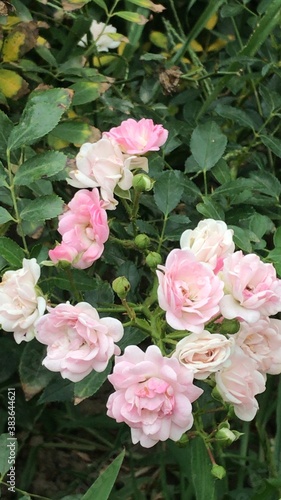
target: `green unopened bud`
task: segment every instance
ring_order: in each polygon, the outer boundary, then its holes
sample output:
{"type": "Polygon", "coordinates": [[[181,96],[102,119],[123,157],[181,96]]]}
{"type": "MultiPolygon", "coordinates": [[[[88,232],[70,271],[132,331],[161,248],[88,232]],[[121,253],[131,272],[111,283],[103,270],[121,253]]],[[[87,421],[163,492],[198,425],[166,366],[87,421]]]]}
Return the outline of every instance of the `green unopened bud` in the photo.
{"type": "Polygon", "coordinates": [[[234,432],[227,428],[220,428],[215,435],[216,440],[220,442],[220,444],[229,445],[233,443],[233,442],[237,440],[237,437],[234,432]]]}
{"type": "Polygon", "coordinates": [[[162,260],[161,255],[157,252],[149,252],[147,256],[146,257],[145,261],[149,268],[150,267],[152,269],[156,269],[159,264],[161,264],[162,260]]]}
{"type": "Polygon", "coordinates": [[[147,249],[150,244],[150,238],[145,234],[140,234],[136,236],[134,240],[136,246],[140,249],[147,249]]]}
{"type": "Polygon", "coordinates": [[[120,299],[125,299],[130,289],[130,284],[126,277],[124,276],[122,276],[117,278],[113,281],[112,286],[113,291],[117,294],[120,299]]]}
{"type": "Polygon", "coordinates": [[[234,319],[228,320],[230,319],[224,319],[221,325],[220,329],[220,333],[223,334],[234,334],[239,330],[240,326],[240,324],[238,320],[234,319]]]}
{"type": "Polygon", "coordinates": [[[225,421],[221,422],[218,426],[218,430],[224,428],[230,429],[230,425],[228,421],[225,421]]]}
{"type": "Polygon", "coordinates": [[[221,466],[217,464],[214,464],[212,467],[211,471],[212,475],[218,479],[222,479],[224,478],[226,474],[226,470],[221,466]]]}
{"type": "Polygon", "coordinates": [[[133,178],[133,186],[135,190],[141,192],[150,191],[152,188],[154,184],[154,182],[148,175],[140,173],[140,174],[135,175],[133,178]]]}

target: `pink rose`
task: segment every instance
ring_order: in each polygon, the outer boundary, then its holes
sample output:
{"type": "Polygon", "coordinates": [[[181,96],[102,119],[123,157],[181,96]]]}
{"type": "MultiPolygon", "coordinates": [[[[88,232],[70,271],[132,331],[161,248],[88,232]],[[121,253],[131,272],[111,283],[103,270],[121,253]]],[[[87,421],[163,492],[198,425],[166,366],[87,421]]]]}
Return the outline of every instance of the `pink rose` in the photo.
{"type": "Polygon", "coordinates": [[[36,286],[40,276],[40,267],[34,258],[31,259],[23,259],[23,267],[15,271],[9,270],[4,273],[0,287],[0,324],[3,330],[10,332],[14,332],[14,337],[16,342],[29,341],[33,339],[35,334],[34,324],[45,313],[46,302],[40,291],[36,286]]]}
{"type": "Polygon", "coordinates": [[[157,276],[159,281],[158,294],[158,299],[160,307],[166,311],[166,320],[169,325],[175,329],[186,330],[197,333],[201,332],[204,328],[205,323],[215,316],[219,311],[219,302],[223,295],[223,283],[213,272],[209,266],[205,263],[198,262],[194,254],[189,250],[184,250],[176,249],[171,251],[167,258],[165,266],[158,266],[157,276]]]}
{"type": "Polygon", "coordinates": [[[188,229],[182,235],[180,239],[180,247],[185,250],[189,249],[194,253],[198,261],[205,262],[209,264],[216,274],[222,267],[224,258],[229,254],[234,252],[235,246],[233,242],[233,230],[227,228],[227,225],[222,221],[218,221],[211,219],[206,219],[199,222],[199,223],[194,230],[188,229]]]}
{"type": "Polygon", "coordinates": [[[143,118],[138,121],[130,118],[122,122],[120,126],[111,128],[108,132],[104,132],[103,136],[113,138],[121,148],[124,153],[142,155],[149,151],[158,151],[162,145],[166,142],[168,135],[168,131],[161,125],[155,125],[152,120],[143,118]]]}
{"type": "Polygon", "coordinates": [[[233,254],[228,256],[224,261],[224,266],[220,276],[225,284],[225,294],[220,303],[220,309],[222,314],[225,318],[230,319],[238,317],[250,323],[258,321],[261,316],[267,316],[274,315],[281,310],[281,280],[276,277],[276,271],[272,264],[263,263],[256,254],[243,255],[242,251],[238,251],[233,254]]]}
{"type": "Polygon", "coordinates": [[[256,361],[258,370],[270,374],[281,374],[281,320],[269,318],[265,317],[251,324],[242,321],[239,331],[233,336],[237,345],[244,351],[244,353],[256,361]]]}
{"type": "Polygon", "coordinates": [[[113,374],[108,376],[109,381],[113,384],[116,392],[110,395],[107,404],[107,415],[113,418],[118,422],[124,422],[131,427],[132,440],[134,444],[139,442],[143,447],[150,448],[159,441],[164,441],[169,438],[175,441],[179,440],[183,433],[192,427],[193,420],[191,403],[199,397],[203,391],[193,385],[193,373],[182,367],[176,358],[163,357],[158,347],[150,345],[145,353],[138,346],[128,346],[122,356],[116,358],[113,374]]]}
{"type": "Polygon", "coordinates": [[[199,379],[205,379],[210,375],[218,370],[229,357],[233,349],[234,343],[233,338],[227,339],[224,335],[213,333],[205,330],[199,334],[194,333],[187,336],[178,342],[173,357],[177,358],[181,364],[194,373],[194,378],[199,379]]]}
{"type": "Polygon", "coordinates": [[[147,168],[147,164],[137,165],[134,161],[136,157],[129,157],[124,155],[116,142],[110,138],[104,137],[95,143],[87,143],[83,144],[76,158],[76,163],[77,169],[70,171],[69,176],[71,177],[66,181],[71,185],[78,188],[92,188],[99,187],[101,191],[101,196],[104,201],[104,205],[106,209],[116,209],[117,202],[114,198],[114,190],[117,185],[123,190],[129,190],[132,186],[133,174],[130,170],[138,167],[147,168]]]}
{"type": "Polygon", "coordinates": [[[265,391],[265,376],[258,371],[256,362],[244,353],[241,348],[236,347],[231,356],[226,362],[224,366],[215,374],[215,378],[218,390],[224,400],[229,403],[233,404],[235,414],[242,420],[249,421],[254,418],[259,407],[255,396],[265,391]]]}
{"type": "Polygon", "coordinates": [[[62,243],[54,249],[49,251],[49,256],[55,263],[61,260],[65,260],[71,263],[73,267],[83,269],[90,267],[101,255],[104,249],[104,244],[109,236],[109,229],[107,221],[107,215],[99,196],[98,188],[91,191],[85,190],[79,190],[74,196],[68,205],[67,211],[59,217],[58,231],[62,236],[62,243]]]}
{"type": "Polygon", "coordinates": [[[54,308],[48,308],[48,314],[44,315],[36,324],[36,339],[47,346],[47,355],[43,361],[43,365],[51,371],[57,372],[61,372],[62,377],[77,382],[81,380],[93,370],[100,372],[104,371],[110,358],[115,354],[119,354],[121,349],[113,343],[122,339],[123,333],[123,327],[120,321],[111,317],[100,318],[96,310],[89,303],[81,302],[73,306],[68,303],[59,305],[54,308]]]}

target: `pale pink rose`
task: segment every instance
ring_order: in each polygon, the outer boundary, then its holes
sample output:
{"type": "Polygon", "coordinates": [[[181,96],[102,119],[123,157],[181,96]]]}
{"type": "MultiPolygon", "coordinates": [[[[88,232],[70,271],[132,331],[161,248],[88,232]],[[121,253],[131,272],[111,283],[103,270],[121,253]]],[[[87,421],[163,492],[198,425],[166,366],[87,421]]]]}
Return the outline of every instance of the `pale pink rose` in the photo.
{"type": "Polygon", "coordinates": [[[237,346],[230,357],[219,371],[215,373],[215,378],[218,390],[225,401],[233,405],[235,414],[242,420],[249,421],[254,418],[259,407],[258,403],[255,397],[256,395],[265,391],[265,377],[262,373],[258,371],[256,362],[244,353],[242,349],[237,346]]]}
{"type": "MultiPolygon", "coordinates": [[[[104,207],[107,209],[116,209],[117,202],[114,197],[114,190],[118,185],[123,191],[132,188],[133,174],[131,170],[142,166],[135,163],[136,157],[124,155],[116,142],[110,138],[104,137],[95,143],[86,143],[82,145],[79,152],[76,157],[76,169],[69,172],[68,184],[78,188],[94,188],[99,187],[101,192],[101,196],[104,201],[104,207]]],[[[148,167],[143,164],[142,169],[148,167]]]]}
{"type": "Polygon", "coordinates": [[[223,269],[220,274],[221,279],[225,282],[225,294],[220,303],[220,309],[223,316],[228,319],[236,318],[241,318],[250,323],[258,321],[261,316],[267,316],[274,315],[281,310],[281,280],[276,277],[276,272],[274,266],[268,263],[263,263],[256,254],[243,255],[242,251],[238,251],[226,257],[223,269]]]}
{"type": "MultiPolygon", "coordinates": [[[[90,27],[90,32],[94,41],[96,42],[96,47],[98,52],[108,52],[108,49],[112,49],[116,48],[120,45],[120,41],[114,39],[107,34],[115,34],[117,30],[115,27],[110,24],[105,26],[105,23],[99,22],[93,20],[90,27]]],[[[87,35],[84,35],[78,44],[83,47],[83,46],[87,45],[87,35]]]]}
{"type": "Polygon", "coordinates": [[[62,236],[62,243],[54,249],[49,251],[49,256],[55,263],[61,260],[65,260],[71,263],[74,268],[84,269],[89,267],[102,255],[104,248],[104,244],[107,240],[109,236],[109,230],[106,211],[103,207],[103,203],[100,199],[98,189],[94,189],[91,191],[80,189],[74,196],[68,205],[67,211],[59,217],[58,231],[62,236]]]}
{"type": "Polygon", "coordinates": [[[146,353],[136,346],[128,346],[122,356],[115,358],[115,365],[113,374],[108,376],[109,381],[113,384],[116,392],[110,395],[107,404],[107,415],[113,418],[118,422],[124,422],[130,427],[133,444],[140,443],[143,447],[150,448],[159,441],[164,441],[169,438],[175,441],[179,440],[183,433],[192,427],[193,420],[191,403],[199,397],[203,391],[193,385],[193,373],[189,372],[174,358],[163,357],[159,348],[155,346],[148,346],[146,353]]]}
{"type": "Polygon", "coordinates": [[[223,295],[223,283],[213,272],[209,265],[205,263],[198,262],[194,254],[189,250],[174,249],[170,253],[167,258],[165,266],[159,265],[157,273],[159,282],[158,293],[158,299],[160,307],[166,311],[166,320],[169,325],[175,329],[184,330],[188,330],[195,333],[201,332],[204,328],[205,323],[215,316],[219,311],[219,302],[223,295]]]}
{"type": "Polygon", "coordinates": [[[234,346],[234,339],[231,338],[227,339],[224,335],[213,333],[205,330],[199,334],[193,333],[180,340],[177,344],[173,357],[177,358],[181,364],[194,373],[194,378],[203,380],[213,373],[217,371],[230,356],[234,346]]]}
{"type": "Polygon", "coordinates": [[[47,314],[40,318],[36,325],[36,339],[47,346],[47,355],[43,361],[43,365],[51,371],[60,372],[63,378],[66,378],[74,382],[80,381],[92,371],[103,372],[107,366],[110,358],[114,355],[120,354],[120,349],[114,342],[119,341],[123,335],[123,327],[120,321],[110,317],[100,318],[96,309],[86,302],[81,302],[73,306],[68,303],[64,304],[60,304],[54,308],[49,307],[47,314]]]}
{"type": "Polygon", "coordinates": [[[281,320],[264,317],[259,320],[255,323],[249,324],[245,322],[241,323],[239,331],[233,336],[237,345],[242,348],[247,355],[256,361],[258,370],[267,373],[275,375],[281,373],[281,320]]]}
{"type": "Polygon", "coordinates": [[[227,228],[227,225],[222,221],[218,221],[211,219],[206,219],[199,222],[199,223],[194,230],[189,229],[183,232],[180,239],[180,247],[185,250],[189,249],[194,253],[198,261],[205,262],[209,264],[216,274],[222,267],[224,258],[229,254],[233,253],[235,248],[233,240],[233,230],[227,228]]]}
{"type": "Polygon", "coordinates": [[[35,334],[34,324],[45,313],[46,302],[37,286],[40,275],[40,267],[34,258],[31,259],[23,259],[23,267],[15,271],[9,270],[4,273],[0,287],[0,324],[2,329],[8,332],[14,332],[14,337],[17,343],[24,341],[29,341],[33,339],[35,334]]]}
{"type": "Polygon", "coordinates": [[[122,122],[120,126],[111,128],[108,132],[104,132],[102,136],[113,138],[121,148],[124,153],[142,155],[149,151],[158,151],[162,145],[166,142],[168,135],[168,131],[161,125],[155,125],[152,120],[143,118],[138,121],[130,118],[122,122]]]}

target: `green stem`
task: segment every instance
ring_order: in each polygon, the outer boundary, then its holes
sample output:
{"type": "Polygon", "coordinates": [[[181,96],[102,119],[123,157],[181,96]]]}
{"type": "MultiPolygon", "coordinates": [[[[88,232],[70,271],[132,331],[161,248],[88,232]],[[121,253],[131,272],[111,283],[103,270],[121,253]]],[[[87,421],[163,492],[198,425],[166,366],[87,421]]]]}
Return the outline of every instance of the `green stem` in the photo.
{"type": "Polygon", "coordinates": [[[160,253],[162,244],[163,244],[167,221],[168,221],[168,214],[165,214],[164,218],[163,223],[161,234],[159,240],[158,249],[157,247],[157,252],[160,253]]]}
{"type": "Polygon", "coordinates": [[[24,233],[22,228],[21,219],[18,207],[16,194],[14,182],[14,176],[12,170],[12,165],[10,155],[10,151],[8,148],[7,153],[8,177],[9,177],[9,186],[8,186],[10,191],[14,209],[15,215],[15,219],[18,226],[18,230],[20,235],[22,239],[24,250],[27,256],[29,256],[29,252],[24,233]]]}

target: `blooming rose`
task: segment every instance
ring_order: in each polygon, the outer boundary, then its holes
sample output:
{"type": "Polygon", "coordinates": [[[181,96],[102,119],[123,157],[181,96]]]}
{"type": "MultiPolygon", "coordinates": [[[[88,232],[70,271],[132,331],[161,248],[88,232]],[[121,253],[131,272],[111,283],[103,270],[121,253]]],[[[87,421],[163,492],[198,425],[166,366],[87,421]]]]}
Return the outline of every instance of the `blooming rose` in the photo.
{"type": "Polygon", "coordinates": [[[124,156],[116,142],[106,137],[104,137],[95,143],[87,143],[83,144],[76,158],[76,169],[69,172],[70,178],[66,181],[74,187],[81,188],[99,187],[101,191],[101,196],[104,201],[104,205],[106,209],[115,209],[117,202],[114,198],[113,192],[117,185],[123,190],[129,190],[132,186],[133,174],[130,169],[139,168],[147,169],[147,163],[136,164],[135,157],[124,156]]]}
{"type": "Polygon", "coordinates": [[[226,257],[223,269],[220,275],[225,284],[225,294],[220,303],[220,309],[223,316],[229,320],[236,317],[241,318],[250,323],[258,321],[261,316],[269,316],[281,311],[281,280],[276,277],[276,271],[272,264],[263,263],[256,254],[243,255],[242,251],[238,251],[226,257]]]}
{"type": "Polygon", "coordinates": [[[64,304],[60,304],[54,308],[48,307],[48,314],[44,315],[36,324],[36,337],[39,342],[47,345],[47,355],[43,361],[43,365],[51,371],[57,372],[61,372],[62,377],[77,382],[81,380],[93,370],[100,372],[104,371],[112,354],[120,354],[120,348],[113,343],[122,339],[123,333],[123,327],[120,321],[111,317],[100,318],[96,310],[89,303],[81,302],[73,306],[68,303],[64,304]]]}
{"type": "Polygon", "coordinates": [[[168,131],[161,125],[155,125],[152,120],[143,118],[138,121],[130,118],[122,122],[120,126],[111,128],[108,132],[104,132],[103,136],[113,138],[121,148],[124,153],[142,155],[149,151],[158,151],[162,145],[166,142],[168,135],[168,131]]]}
{"type": "Polygon", "coordinates": [[[216,372],[229,357],[232,351],[234,343],[234,339],[228,339],[223,335],[214,333],[212,334],[208,331],[205,330],[199,334],[194,333],[187,336],[178,342],[173,357],[177,358],[181,364],[190,370],[192,370],[196,379],[205,379],[212,373],[216,372]]]}
{"type": "Polygon", "coordinates": [[[198,261],[205,262],[209,264],[216,274],[222,267],[224,258],[229,254],[234,252],[235,246],[233,242],[233,230],[227,228],[227,225],[222,221],[218,221],[211,219],[206,219],[199,222],[199,223],[194,230],[189,229],[183,232],[180,239],[180,247],[185,250],[189,249],[194,253],[198,261]]]}
{"type": "Polygon", "coordinates": [[[243,322],[241,323],[239,331],[233,336],[237,345],[240,346],[247,355],[256,361],[258,369],[259,370],[265,373],[274,374],[281,374],[281,320],[264,317],[254,323],[250,324],[243,322]]]}
{"type": "Polygon", "coordinates": [[[166,311],[166,320],[169,325],[176,329],[183,330],[189,330],[196,333],[201,332],[204,328],[204,324],[219,312],[219,302],[223,295],[223,283],[213,272],[209,266],[205,263],[198,262],[194,254],[189,250],[174,249],[170,253],[167,258],[165,267],[159,264],[157,274],[159,282],[158,293],[158,299],[160,307],[166,311]]]}
{"type": "Polygon", "coordinates": [[[9,270],[4,273],[0,287],[0,322],[2,329],[8,332],[14,332],[14,337],[17,343],[21,343],[21,341],[29,341],[33,339],[35,333],[34,326],[37,319],[44,314],[46,303],[44,298],[36,286],[40,275],[40,267],[34,258],[30,259],[23,259],[23,267],[15,271],[9,270]]]}
{"type": "Polygon", "coordinates": [[[109,236],[109,229],[107,221],[107,215],[99,196],[98,188],[91,191],[81,189],[78,191],[68,205],[67,211],[59,217],[58,231],[62,236],[62,243],[49,252],[50,259],[57,263],[60,260],[65,260],[71,263],[73,267],[83,269],[90,267],[103,253],[104,245],[109,236]]]}
{"type": "MultiPolygon", "coordinates": [[[[105,23],[99,22],[93,20],[89,29],[93,39],[96,43],[96,47],[98,52],[108,52],[108,49],[112,49],[116,48],[120,45],[120,41],[116,40],[106,34],[109,33],[116,33],[116,28],[110,24],[105,26],[105,23]]],[[[87,45],[87,35],[84,35],[78,44],[78,45],[83,46],[87,45]]]]}
{"type": "Polygon", "coordinates": [[[255,398],[256,395],[265,391],[265,377],[262,373],[258,371],[256,362],[244,353],[242,349],[237,346],[231,356],[220,370],[216,372],[215,377],[217,388],[224,400],[229,403],[233,404],[235,414],[242,420],[249,421],[254,418],[259,407],[257,400],[255,398]]]}
{"type": "Polygon", "coordinates": [[[164,441],[169,438],[175,441],[179,440],[183,433],[192,427],[193,420],[191,403],[199,397],[203,391],[193,385],[193,373],[182,367],[176,358],[163,357],[158,347],[150,345],[145,353],[138,346],[128,346],[122,356],[116,358],[113,374],[108,376],[109,381],[113,384],[116,392],[110,395],[107,404],[107,415],[113,418],[118,422],[124,422],[131,427],[131,433],[133,444],[139,443],[148,449],[160,441],[164,441]]]}

